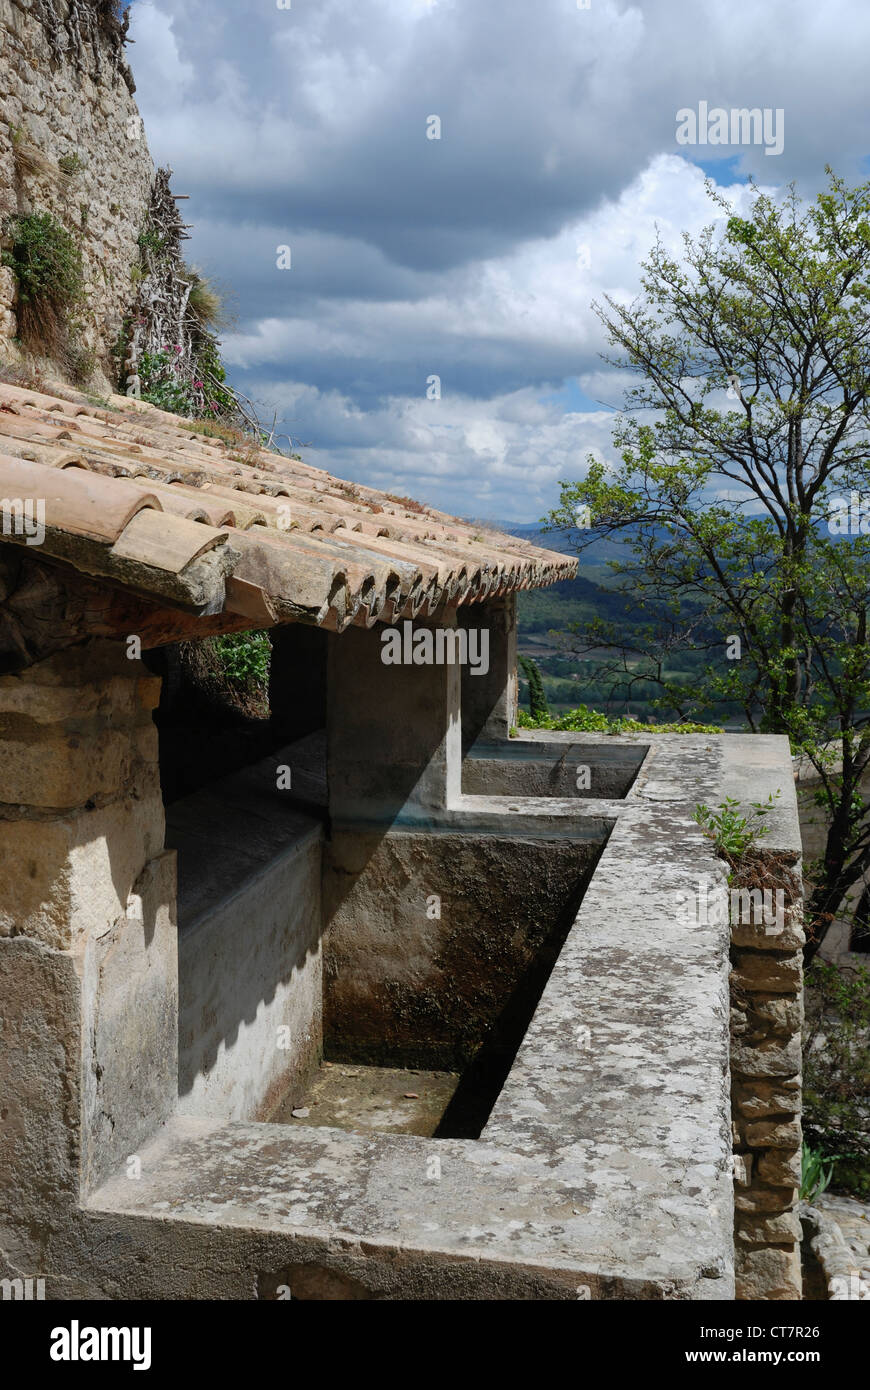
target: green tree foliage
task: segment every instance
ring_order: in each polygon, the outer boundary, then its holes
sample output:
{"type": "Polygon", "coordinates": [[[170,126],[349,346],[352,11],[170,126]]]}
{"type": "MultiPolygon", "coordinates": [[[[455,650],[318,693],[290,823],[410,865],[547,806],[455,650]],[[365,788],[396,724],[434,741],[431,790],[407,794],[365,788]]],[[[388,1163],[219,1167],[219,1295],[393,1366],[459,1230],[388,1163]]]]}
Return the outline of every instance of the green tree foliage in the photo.
{"type": "Polygon", "coordinates": [[[530,713],[533,720],[547,719],[549,715],[549,710],[540,672],[536,664],[532,659],[522,656],[518,658],[519,664],[528,682],[529,694],[530,713]]]}
{"type": "MultiPolygon", "coordinates": [[[[870,828],[865,819],[858,785],[870,762],[870,652],[867,634],[870,518],[840,535],[853,490],[870,507],[870,456],[867,430],[870,377],[870,184],[851,189],[829,172],[828,189],[806,208],[793,187],[781,203],[753,188],[751,216],[740,217],[710,188],[720,219],[674,258],[659,241],[643,266],[643,293],[635,303],[596,306],[617,354],[606,359],[635,377],[613,435],[620,461],[612,472],[591,457],[585,480],[565,483],[550,525],[576,529],[579,509],[588,507],[595,536],[626,536],[629,557],[610,563],[647,622],[633,632],[630,678],[658,684],[663,703],[688,719],[720,701],[736,701],[751,729],[785,734],[818,772],[829,831],[823,855],[807,869],[812,885],[808,914],[810,959],[836,915],[847,915],[846,895],[870,867],[870,828]],[[678,686],[665,675],[683,652],[704,654],[704,664],[690,684],[678,686]]],[[[609,649],[624,681],[627,663],[624,639],[614,624],[593,621],[576,634],[582,649],[609,649]]],[[[579,551],[593,533],[574,530],[579,551]]]]}

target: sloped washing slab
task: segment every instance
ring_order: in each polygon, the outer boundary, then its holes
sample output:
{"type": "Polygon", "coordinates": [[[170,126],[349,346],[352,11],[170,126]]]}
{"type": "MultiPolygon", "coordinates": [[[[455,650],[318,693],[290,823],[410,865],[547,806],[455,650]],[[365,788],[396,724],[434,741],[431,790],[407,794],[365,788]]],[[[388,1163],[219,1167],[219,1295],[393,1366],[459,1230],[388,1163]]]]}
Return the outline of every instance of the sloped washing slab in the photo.
{"type": "Polygon", "coordinates": [[[642,743],[587,742],[574,736],[573,741],[549,742],[518,739],[493,745],[476,743],[467,753],[462,768],[462,793],[474,795],[574,798],[621,799],[629,793],[650,746],[642,743]]]}

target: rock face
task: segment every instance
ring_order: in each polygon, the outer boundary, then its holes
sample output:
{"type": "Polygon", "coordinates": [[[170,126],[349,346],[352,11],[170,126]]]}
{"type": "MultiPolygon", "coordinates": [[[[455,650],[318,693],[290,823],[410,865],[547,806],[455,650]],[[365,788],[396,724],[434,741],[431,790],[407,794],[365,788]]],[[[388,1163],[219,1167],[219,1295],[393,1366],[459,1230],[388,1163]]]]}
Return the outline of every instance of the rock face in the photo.
{"type": "MultiPolygon", "coordinates": [[[[823,1288],[830,1299],[840,1301],[870,1301],[870,1204],[848,1197],[824,1193],[814,1198],[813,1205],[802,1201],[799,1212],[804,1234],[805,1246],[818,1265],[823,1288]]],[[[820,1290],[817,1296],[824,1297],[825,1293],[820,1290]]]]}
{"type": "MultiPolygon", "coordinates": [[[[17,214],[49,211],[75,238],[81,249],[86,299],[79,316],[78,346],[93,358],[98,385],[101,375],[113,384],[118,374],[111,354],[136,294],[130,273],[139,253],[137,239],[149,212],[154,172],[123,52],[121,27],[101,15],[105,8],[89,0],[0,0],[0,223],[17,214]]],[[[11,341],[17,332],[14,277],[5,266],[0,272],[0,353],[11,356],[11,341]]]]}

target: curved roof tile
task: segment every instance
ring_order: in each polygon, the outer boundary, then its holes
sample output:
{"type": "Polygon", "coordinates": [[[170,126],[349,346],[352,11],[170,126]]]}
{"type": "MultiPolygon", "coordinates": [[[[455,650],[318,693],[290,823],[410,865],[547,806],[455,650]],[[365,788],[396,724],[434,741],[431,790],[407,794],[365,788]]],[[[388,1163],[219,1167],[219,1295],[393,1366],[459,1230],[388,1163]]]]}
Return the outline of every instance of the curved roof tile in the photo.
{"type": "MultiPolygon", "coordinates": [[[[577,560],[465,522],[413,501],[338,479],[299,460],[257,448],[247,440],[213,437],[146,403],[114,395],[103,409],[85,401],[0,383],[0,498],[45,502],[45,553],[92,576],[101,576],[143,594],[200,612],[242,614],[260,622],[302,620],[340,631],[351,623],[366,625],[434,612],[442,603],[468,604],[520,589],[545,586],[576,575],[577,560]]],[[[26,538],[2,528],[0,542],[26,543],[26,538]]]]}

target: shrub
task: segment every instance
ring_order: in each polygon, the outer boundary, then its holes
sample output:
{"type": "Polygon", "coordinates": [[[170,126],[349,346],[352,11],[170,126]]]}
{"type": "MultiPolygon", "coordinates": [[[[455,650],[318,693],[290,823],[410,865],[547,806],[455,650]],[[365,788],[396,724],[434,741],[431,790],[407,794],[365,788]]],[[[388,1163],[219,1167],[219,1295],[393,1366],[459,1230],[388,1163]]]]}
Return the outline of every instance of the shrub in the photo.
{"type": "Polygon", "coordinates": [[[144,353],[138,367],[141,386],[141,398],[170,413],[189,416],[194,411],[195,403],[189,386],[178,373],[173,355],[166,350],[155,353],[144,353]]]}
{"type": "Polygon", "coordinates": [[[197,346],[196,355],[196,369],[204,384],[205,398],[205,410],[212,416],[233,420],[238,418],[238,406],[235,398],[230,389],[222,387],[227,375],[220,359],[218,344],[206,335],[197,346]]]}
{"type": "Polygon", "coordinates": [[[60,157],[58,160],[58,166],[63,173],[69,177],[73,176],[85,167],[85,163],[77,153],[71,153],[60,157]]]}
{"type": "Polygon", "coordinates": [[[251,631],[214,638],[214,647],[224,672],[228,679],[241,685],[265,685],[268,681],[271,656],[271,643],[267,632],[251,631]]]}
{"type": "Polygon", "coordinates": [[[23,128],[13,125],[8,128],[12,145],[15,174],[20,179],[31,177],[50,177],[57,172],[39,150],[27,137],[23,128]]]}
{"type": "Polygon", "coordinates": [[[10,217],[4,225],[4,234],[11,239],[12,245],[2,253],[2,264],[11,269],[17,282],[19,336],[27,346],[55,359],[68,367],[74,366],[76,351],[72,344],[71,312],[83,299],[83,282],[80,250],[72,235],[47,212],[10,217]]]}
{"type": "Polygon", "coordinates": [[[613,716],[581,705],[561,716],[544,715],[536,718],[521,708],[518,720],[519,727],[547,729],[556,731],[604,732],[613,735],[636,732],[645,734],[672,733],[692,734],[701,733],[723,733],[721,726],[695,723],[644,723],[629,717],[613,716]]]}
{"type": "Polygon", "coordinates": [[[222,313],[222,301],[220,296],[209,281],[195,272],[191,272],[193,276],[188,302],[191,309],[203,326],[216,326],[220,324],[222,313]]]}
{"type": "Polygon", "coordinates": [[[137,243],[141,252],[147,254],[149,253],[158,260],[167,253],[167,240],[155,228],[148,226],[139,233],[137,243]]]}

